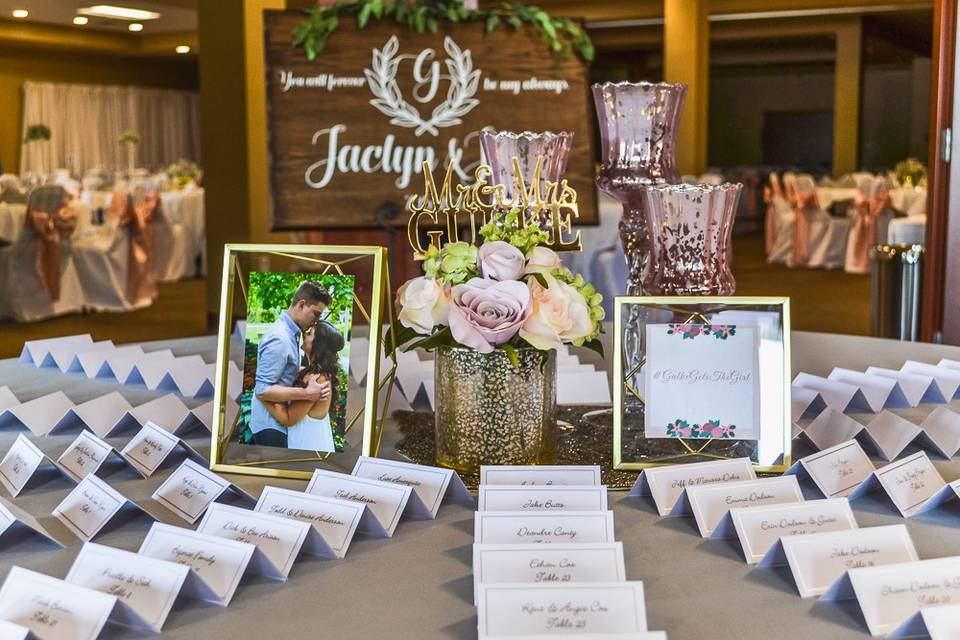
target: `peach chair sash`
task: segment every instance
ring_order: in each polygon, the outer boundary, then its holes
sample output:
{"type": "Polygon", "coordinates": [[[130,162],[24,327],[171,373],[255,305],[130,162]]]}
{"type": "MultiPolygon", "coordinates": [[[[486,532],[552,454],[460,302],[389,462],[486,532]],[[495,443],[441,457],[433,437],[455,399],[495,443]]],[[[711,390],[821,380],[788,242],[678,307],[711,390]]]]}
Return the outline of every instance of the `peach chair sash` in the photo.
{"type": "Polygon", "coordinates": [[[891,207],[889,193],[886,189],[881,189],[869,196],[859,190],[854,200],[854,219],[849,241],[852,245],[850,261],[846,268],[851,272],[864,273],[870,271],[870,250],[877,242],[877,230],[879,216],[886,210],[891,207]]]}
{"type": "Polygon", "coordinates": [[[37,209],[30,208],[27,214],[28,223],[37,235],[38,241],[35,266],[37,275],[42,287],[52,301],[58,301],[60,297],[60,288],[62,253],[62,238],[71,236],[77,225],[77,214],[69,204],[62,204],[53,214],[37,209]]]}
{"type": "Polygon", "coordinates": [[[776,240],[776,208],[774,202],[774,198],[782,198],[783,194],[778,177],[772,172],[769,177],[769,184],[763,188],[763,200],[766,206],[766,211],[764,225],[764,235],[765,253],[769,256],[772,252],[774,248],[776,240]]]}
{"type": "Polygon", "coordinates": [[[794,229],[794,236],[792,261],[795,266],[806,266],[809,258],[809,244],[811,228],[809,214],[811,209],[818,209],[818,199],[814,190],[804,193],[794,190],[791,202],[796,214],[794,229]]]}
{"type": "Polygon", "coordinates": [[[127,191],[120,189],[115,191],[107,213],[111,217],[118,219],[120,227],[128,229],[130,236],[130,245],[128,259],[127,293],[131,301],[137,302],[146,298],[154,299],[157,294],[156,284],[153,276],[152,233],[150,223],[159,206],[159,197],[155,192],[148,194],[141,202],[134,204],[127,191]]]}

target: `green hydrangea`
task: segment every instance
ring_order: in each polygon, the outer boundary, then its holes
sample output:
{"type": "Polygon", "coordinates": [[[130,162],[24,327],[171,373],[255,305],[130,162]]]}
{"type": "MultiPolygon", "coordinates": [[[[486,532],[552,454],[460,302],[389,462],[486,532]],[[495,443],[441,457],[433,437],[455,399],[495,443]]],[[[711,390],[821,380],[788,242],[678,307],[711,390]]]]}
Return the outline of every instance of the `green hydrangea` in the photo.
{"type": "Polygon", "coordinates": [[[462,283],[478,275],[477,262],[477,247],[461,241],[446,244],[440,251],[433,244],[427,249],[423,266],[424,274],[429,278],[438,279],[447,284],[453,285],[462,283]]]}
{"type": "Polygon", "coordinates": [[[504,241],[516,247],[526,256],[534,247],[546,244],[548,237],[546,233],[535,224],[531,223],[522,228],[518,228],[521,213],[521,209],[517,207],[504,214],[499,212],[494,214],[488,223],[482,226],[479,231],[485,242],[504,241]]]}

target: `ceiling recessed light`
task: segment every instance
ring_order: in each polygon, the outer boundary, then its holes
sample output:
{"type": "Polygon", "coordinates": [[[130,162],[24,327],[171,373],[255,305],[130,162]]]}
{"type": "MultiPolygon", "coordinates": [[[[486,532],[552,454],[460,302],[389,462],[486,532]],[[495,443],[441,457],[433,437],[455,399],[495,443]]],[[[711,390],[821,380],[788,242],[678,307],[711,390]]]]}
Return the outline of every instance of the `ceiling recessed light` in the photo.
{"type": "Polygon", "coordinates": [[[84,16],[75,16],[73,19],[73,24],[79,26],[83,26],[88,24],[89,19],[84,16]]]}
{"type": "Polygon", "coordinates": [[[143,30],[144,28],[143,24],[137,23],[130,23],[128,26],[128,30],[132,32],[139,32],[143,30]]]}
{"type": "Polygon", "coordinates": [[[127,20],[152,20],[160,17],[159,13],[152,11],[112,5],[100,4],[92,6],[79,8],[77,13],[84,15],[127,20]]]}
{"type": "Polygon", "coordinates": [[[175,47],[175,52],[178,54],[185,54],[190,52],[191,50],[190,46],[186,45],[179,45],[175,47]]]}
{"type": "Polygon", "coordinates": [[[12,16],[15,18],[27,18],[29,15],[29,11],[25,9],[16,9],[12,11],[12,16]]]}

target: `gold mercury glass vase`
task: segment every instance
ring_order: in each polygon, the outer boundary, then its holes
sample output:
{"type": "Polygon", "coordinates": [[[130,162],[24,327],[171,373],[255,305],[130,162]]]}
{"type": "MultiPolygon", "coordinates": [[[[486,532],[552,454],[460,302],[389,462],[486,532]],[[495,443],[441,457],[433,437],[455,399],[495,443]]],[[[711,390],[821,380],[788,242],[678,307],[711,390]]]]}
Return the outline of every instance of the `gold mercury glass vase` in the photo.
{"type": "Polygon", "coordinates": [[[468,348],[440,347],[436,351],[435,392],[436,462],[440,465],[465,473],[478,473],[481,465],[521,464],[554,464],[557,453],[556,394],[556,351],[542,351],[531,348],[517,350],[519,368],[513,365],[505,352],[499,349],[487,355],[468,348]]]}

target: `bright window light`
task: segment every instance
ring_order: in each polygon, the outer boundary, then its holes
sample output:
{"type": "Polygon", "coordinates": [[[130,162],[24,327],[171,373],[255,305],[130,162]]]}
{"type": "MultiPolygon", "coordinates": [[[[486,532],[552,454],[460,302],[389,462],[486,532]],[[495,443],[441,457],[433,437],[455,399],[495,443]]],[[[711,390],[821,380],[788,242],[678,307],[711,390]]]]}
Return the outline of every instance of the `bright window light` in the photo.
{"type": "Polygon", "coordinates": [[[175,47],[175,52],[178,54],[184,54],[189,53],[191,49],[190,46],[186,45],[179,45],[175,47]]]}
{"type": "Polygon", "coordinates": [[[79,26],[83,26],[88,24],[89,19],[84,16],[75,16],[73,19],[73,24],[79,26]]]}
{"type": "Polygon", "coordinates": [[[16,9],[12,11],[12,16],[15,18],[27,18],[29,15],[29,11],[25,9],[16,9]]]}
{"type": "Polygon", "coordinates": [[[112,5],[99,4],[88,7],[84,7],[77,10],[78,13],[83,15],[126,20],[152,20],[160,17],[159,13],[152,11],[112,5]]]}
{"type": "Polygon", "coordinates": [[[143,31],[144,27],[143,24],[137,23],[130,23],[128,26],[128,30],[132,32],[138,32],[143,31]]]}

